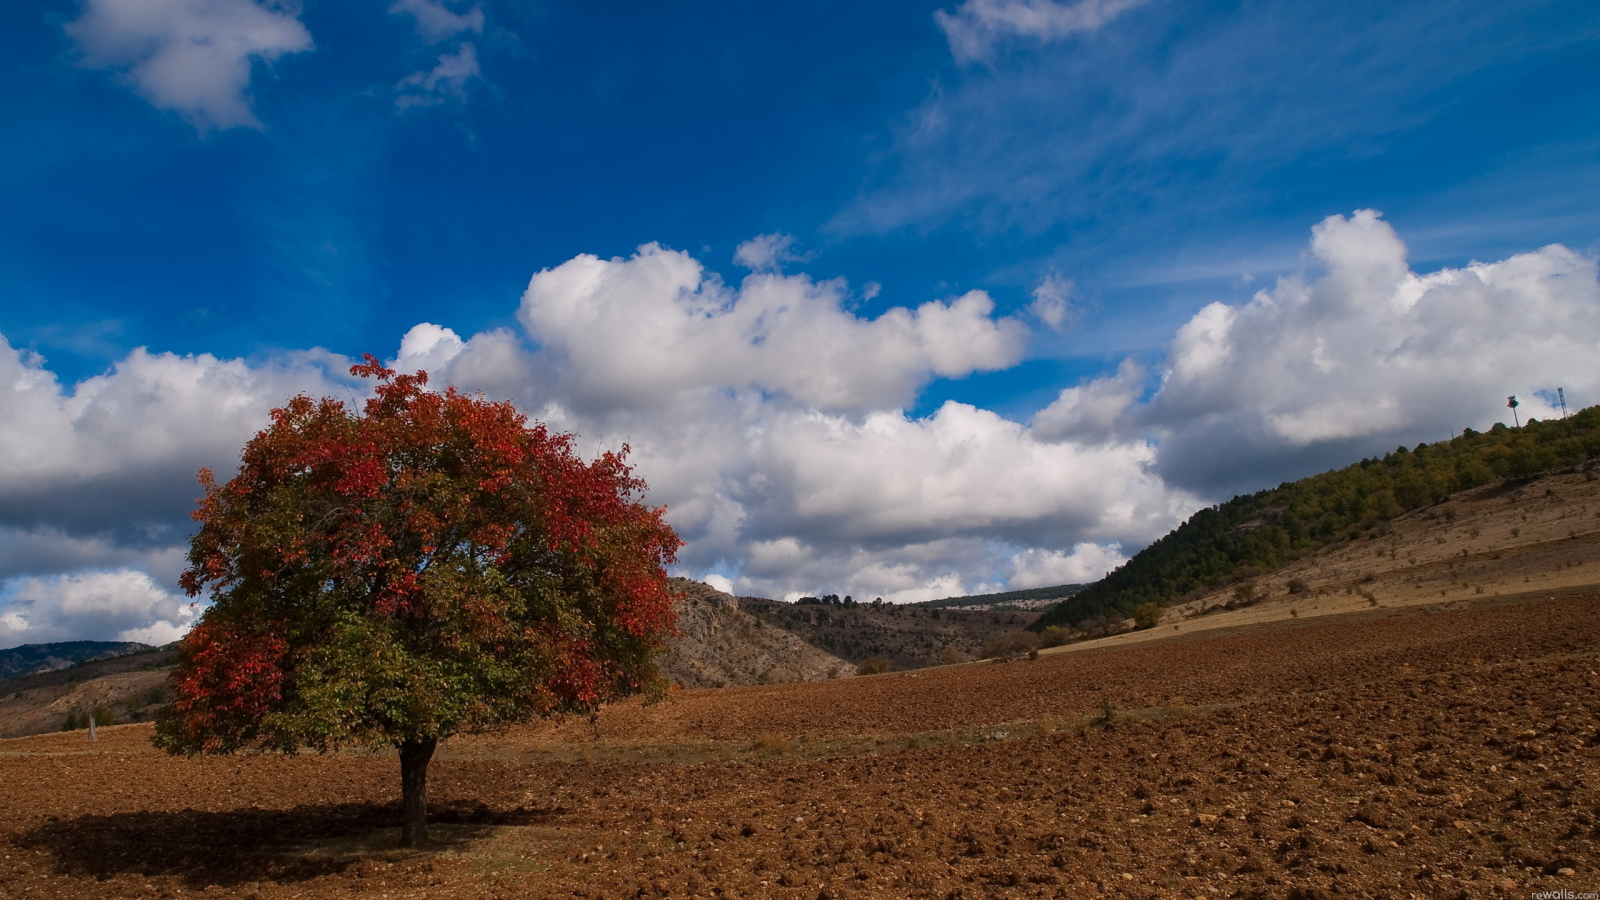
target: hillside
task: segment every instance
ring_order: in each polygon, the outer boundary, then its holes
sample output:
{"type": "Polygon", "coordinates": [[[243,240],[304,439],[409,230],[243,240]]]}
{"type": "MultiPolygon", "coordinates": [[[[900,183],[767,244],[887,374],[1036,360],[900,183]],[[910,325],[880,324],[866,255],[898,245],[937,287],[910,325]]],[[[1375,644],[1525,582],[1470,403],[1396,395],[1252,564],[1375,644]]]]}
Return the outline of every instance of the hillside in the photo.
{"type": "Polygon", "coordinates": [[[950,647],[959,658],[974,658],[988,639],[1025,629],[1039,617],[1037,612],[954,610],[890,604],[791,604],[762,598],[740,597],[741,608],[767,623],[792,633],[804,641],[856,664],[875,657],[884,659],[896,669],[911,669],[939,665],[950,647]]]}
{"type": "Polygon", "coordinates": [[[165,681],[176,654],[172,648],[146,648],[142,651],[82,662],[63,668],[0,680],[0,737],[10,737],[59,730],[69,713],[85,714],[101,706],[109,711],[116,723],[146,721],[169,699],[165,681]]]}
{"type": "Polygon", "coordinates": [[[1205,594],[1277,571],[1290,562],[1340,544],[1381,537],[1392,521],[1471,489],[1523,483],[1554,469],[1581,470],[1600,454],[1600,407],[1590,407],[1564,420],[1530,421],[1519,430],[1498,425],[1488,433],[1467,432],[1453,440],[1394,452],[1200,510],[1183,525],[1143,550],[1118,569],[1047,612],[1034,627],[1075,626],[1092,617],[1127,618],[1145,602],[1166,606],[1198,599],[1205,594]]]}
{"type": "Polygon", "coordinates": [[[740,601],[705,584],[674,577],[671,588],[680,598],[676,606],[679,636],[669,641],[662,663],[663,674],[672,682],[687,688],[701,688],[817,680],[854,675],[855,665],[807,643],[791,632],[771,626],[740,608],[740,601]]]}
{"type": "Polygon", "coordinates": [[[960,609],[1043,610],[1084,590],[1087,584],[1064,584],[1061,585],[996,593],[945,598],[917,603],[909,605],[923,608],[960,609]]]}
{"type": "Polygon", "coordinates": [[[0,680],[34,673],[62,669],[81,663],[151,650],[149,645],[133,642],[72,641],[40,644],[26,644],[0,651],[0,680]]]}

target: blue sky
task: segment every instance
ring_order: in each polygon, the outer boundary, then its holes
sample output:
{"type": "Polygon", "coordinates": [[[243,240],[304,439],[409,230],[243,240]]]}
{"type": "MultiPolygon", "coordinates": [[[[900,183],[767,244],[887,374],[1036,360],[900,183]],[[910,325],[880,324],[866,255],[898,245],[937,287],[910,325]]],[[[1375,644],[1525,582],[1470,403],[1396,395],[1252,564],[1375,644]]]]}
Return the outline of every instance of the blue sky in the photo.
{"type": "MultiPolygon", "coordinates": [[[[476,349],[427,358],[457,381],[509,397],[602,445],[630,438],[689,541],[684,572],[773,595],[830,590],[904,598],[1096,575],[1206,502],[1499,417],[1505,393],[1589,389],[1580,359],[1597,313],[1589,288],[1600,237],[1600,11],[1593,3],[1355,3],[989,0],[686,5],[415,0],[348,3],[235,0],[13,2],[0,9],[7,163],[0,176],[0,323],[17,385],[53,382],[32,426],[21,401],[0,409],[13,429],[59,430],[65,457],[99,459],[140,428],[162,431],[143,463],[100,463],[102,481],[40,471],[16,448],[0,498],[0,601],[44,636],[49,598],[101,578],[157,596],[171,588],[195,464],[225,465],[254,422],[243,412],[233,432],[185,443],[157,398],[234,365],[237,391],[192,401],[272,405],[273,390],[350,390],[341,360],[367,352],[402,358],[401,338],[425,322],[476,349]],[[720,370],[654,374],[683,388],[650,408],[554,310],[567,300],[529,291],[529,278],[588,254],[616,262],[618,285],[583,302],[641,310],[649,243],[701,267],[697,302],[722,311],[757,299],[752,279],[768,279],[833,324],[783,326],[801,349],[720,370]],[[1300,385],[1298,398],[1190,385],[1211,303],[1233,310],[1226,352],[1243,360],[1246,319],[1260,330],[1255,358],[1341,332],[1353,354],[1380,328],[1410,334],[1403,374],[1357,395],[1352,380],[1239,364],[1216,377],[1300,385]],[[1522,262],[1579,289],[1570,295],[1476,274],[1480,313],[1444,348],[1439,318],[1360,318],[1328,331],[1295,303],[1377,310],[1342,274],[1390,260],[1439,291],[1469,264],[1522,262]],[[931,467],[860,472],[865,484],[921,479],[922,489],[878,495],[870,510],[831,506],[806,460],[748,448],[826,418],[828,441],[850,433],[859,452],[931,467]],[[945,497],[1006,489],[952,467],[954,433],[1015,466],[1081,471],[1057,501],[1026,515],[971,509],[945,497]],[[977,292],[993,306],[951,313],[983,346],[919,329],[893,364],[874,357],[892,316],[977,292]],[[93,482],[102,497],[122,483],[163,484],[70,516],[44,500],[93,482]],[[756,502],[751,479],[790,486],[783,502],[756,502]],[[763,234],[779,252],[735,262],[737,248],[763,234]],[[1374,403],[1387,412],[1356,428],[1349,410],[1374,403]],[[140,398],[99,414],[117,388],[140,398]],[[1249,311],[1263,290],[1282,315],[1249,311]],[[1440,399],[1443,384],[1469,385],[1464,399],[1440,399]],[[1558,325],[1571,346],[1538,345],[1558,325]],[[1502,367],[1451,368],[1503,354],[1502,367]],[[1106,478],[1119,492],[1085,501],[1106,478]],[[145,425],[114,422],[137,407],[145,425]],[[694,470],[682,455],[720,461],[694,470]]],[[[732,351],[707,331],[677,349],[720,357],[732,351]]],[[[116,634],[174,618],[128,617],[116,634]]],[[[111,625],[59,625],[75,636],[111,625]]]]}

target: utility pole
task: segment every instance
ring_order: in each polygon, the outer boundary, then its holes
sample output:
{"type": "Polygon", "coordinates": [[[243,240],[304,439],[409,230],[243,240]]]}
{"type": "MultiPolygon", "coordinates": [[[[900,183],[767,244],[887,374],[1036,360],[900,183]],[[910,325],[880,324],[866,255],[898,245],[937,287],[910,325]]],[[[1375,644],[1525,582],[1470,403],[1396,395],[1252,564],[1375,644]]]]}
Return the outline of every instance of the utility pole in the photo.
{"type": "Polygon", "coordinates": [[[1558,396],[1562,410],[1563,415],[1563,419],[1566,419],[1568,415],[1567,406],[1564,395],[1564,389],[1558,386],[1558,396]]]}
{"type": "Polygon", "coordinates": [[[1517,407],[1520,405],[1515,395],[1508,396],[1507,406],[1513,411],[1514,417],[1514,422],[1517,428],[1520,428],[1520,418],[1517,412],[1517,407]]]}

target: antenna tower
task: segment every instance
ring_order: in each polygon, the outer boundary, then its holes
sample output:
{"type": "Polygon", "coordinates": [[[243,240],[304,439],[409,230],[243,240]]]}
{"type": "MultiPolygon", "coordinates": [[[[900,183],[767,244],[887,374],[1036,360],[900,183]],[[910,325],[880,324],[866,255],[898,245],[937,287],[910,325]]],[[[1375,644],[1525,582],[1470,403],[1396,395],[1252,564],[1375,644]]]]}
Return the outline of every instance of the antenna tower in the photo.
{"type": "Polygon", "coordinates": [[[1563,415],[1563,419],[1566,419],[1568,415],[1567,406],[1564,395],[1564,389],[1558,386],[1558,396],[1562,410],[1563,415]]]}

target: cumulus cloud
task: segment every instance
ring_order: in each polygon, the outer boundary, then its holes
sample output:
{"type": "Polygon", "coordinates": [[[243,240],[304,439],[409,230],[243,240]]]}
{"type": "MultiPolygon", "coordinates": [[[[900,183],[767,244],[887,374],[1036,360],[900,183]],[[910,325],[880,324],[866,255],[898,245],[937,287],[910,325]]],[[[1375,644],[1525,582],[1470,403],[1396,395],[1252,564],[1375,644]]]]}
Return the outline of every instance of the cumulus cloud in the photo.
{"type": "MultiPolygon", "coordinates": [[[[1594,260],[1556,245],[1496,262],[1415,274],[1398,236],[1375,212],[1363,211],[1316,225],[1303,270],[1241,302],[1210,304],[1175,333],[1165,361],[1146,367],[1125,360],[1114,373],[1067,389],[1026,423],[954,401],[921,418],[905,412],[928,380],[1010,367],[1021,360],[1027,332],[979,291],[865,318],[847,310],[848,284],[758,270],[731,287],[687,255],[649,244],[627,259],[580,256],[532,276],[519,311],[522,333],[502,328],[465,336],[440,323],[421,322],[400,338],[393,366],[516,404],[554,427],[575,432],[584,455],[631,444],[635,466],[688,544],[680,554],[681,574],[707,576],[734,593],[787,597],[830,592],[905,601],[1094,579],[1203,504],[1394,447],[1492,424],[1513,392],[1530,416],[1549,416],[1555,386],[1583,405],[1600,396],[1600,377],[1589,363],[1600,348],[1600,281],[1594,260]]],[[[89,628],[66,614],[68,596],[113,596],[98,573],[119,573],[131,599],[102,607],[146,612],[94,626],[100,635],[185,626],[129,573],[143,573],[161,594],[176,576],[197,467],[208,463],[226,471],[269,407],[299,391],[357,397],[340,358],[310,351],[263,364],[134,351],[107,374],[64,388],[41,360],[0,341],[0,574],[11,628],[89,628]]]]}
{"type": "Polygon", "coordinates": [[[484,25],[484,13],[481,6],[475,5],[461,13],[454,12],[444,0],[397,0],[388,8],[391,14],[412,16],[420,36],[431,42],[437,42],[463,32],[482,32],[484,25]]]}
{"type": "Polygon", "coordinates": [[[397,85],[396,106],[401,109],[439,105],[451,101],[464,101],[467,97],[466,86],[469,81],[481,75],[474,45],[470,42],[461,44],[455,52],[440,55],[434,69],[416,72],[401,80],[397,85]]]}
{"type": "Polygon", "coordinates": [[[1080,584],[1094,582],[1126,561],[1119,544],[1103,545],[1081,541],[1069,551],[1040,548],[1030,548],[1012,557],[1012,573],[1006,585],[1012,590],[1065,584],[1080,584]]]}
{"type": "Polygon", "coordinates": [[[751,274],[736,291],[727,287],[687,254],[649,244],[628,259],[603,260],[586,254],[534,276],[523,298],[520,317],[530,336],[559,368],[568,400],[587,409],[614,407],[648,408],[685,391],[751,388],[785,394],[800,403],[827,410],[883,409],[904,406],[928,379],[1006,368],[1020,361],[1027,330],[1013,318],[992,319],[993,301],[978,290],[949,301],[930,301],[913,310],[896,307],[874,320],[859,319],[843,308],[845,286],[839,282],[815,283],[805,276],[751,274]]]}
{"type": "Polygon", "coordinates": [[[161,540],[160,535],[182,527],[197,491],[193,477],[202,465],[229,471],[244,441],[267,422],[267,411],[297,392],[331,393],[349,383],[327,374],[340,372],[347,362],[327,354],[295,354],[255,368],[240,360],[221,360],[209,355],[186,356],[135,349],[108,372],[64,389],[39,356],[17,350],[0,337],[0,526],[27,530],[48,526],[79,537],[121,531],[125,540],[161,540]]]}
{"type": "Polygon", "coordinates": [[[248,91],[255,62],[270,63],[283,55],[311,50],[312,37],[297,17],[297,9],[283,3],[246,0],[85,0],[82,16],[64,26],[68,35],[79,44],[85,66],[117,70],[136,92],[158,108],[174,110],[202,130],[263,126],[252,110],[248,91]]]}
{"type": "Polygon", "coordinates": [[[106,571],[87,571],[55,576],[14,578],[0,587],[0,647],[68,640],[116,640],[163,644],[181,637],[195,621],[196,612],[187,596],[160,587],[144,572],[128,569],[106,571]]]}
{"type": "Polygon", "coordinates": [[[1138,405],[1128,371],[1066,391],[1035,420],[1061,438],[1144,430],[1160,438],[1160,470],[1172,482],[1213,495],[1270,483],[1406,443],[1446,438],[1466,427],[1484,429],[1507,415],[1503,398],[1514,393],[1526,401],[1524,416],[1555,415],[1554,388],[1565,387],[1570,396],[1600,400],[1600,372],[1588,363],[1600,349],[1600,287],[1594,259],[1555,245],[1504,260],[1418,274],[1410,269],[1401,237],[1374,210],[1361,210],[1350,216],[1331,216],[1313,228],[1307,267],[1241,304],[1211,303],[1178,330],[1163,369],[1160,388],[1147,403],[1138,405]]]}
{"type": "Polygon", "coordinates": [[[813,545],[828,544],[846,548],[901,545],[964,537],[1064,544],[1080,538],[1158,537],[1180,512],[1162,483],[1146,470],[1156,454],[1152,446],[1139,442],[1094,446],[1040,441],[1023,425],[966,404],[947,402],[931,417],[913,420],[900,411],[875,412],[859,418],[808,411],[775,417],[750,434],[758,477],[731,488],[746,513],[744,534],[761,540],[804,532],[813,545]]]}
{"type": "Polygon", "coordinates": [[[1074,34],[1095,31],[1127,10],[1142,5],[1148,0],[1077,0],[1073,2],[1057,2],[1053,0],[965,0],[952,14],[939,9],[934,13],[936,20],[947,36],[953,55],[961,62],[981,61],[991,57],[997,44],[1009,38],[1024,37],[1046,42],[1058,41],[1074,34]]]}
{"type": "Polygon", "coordinates": [[[1145,371],[1132,359],[1122,361],[1115,375],[1093,380],[1086,384],[1064,389],[1050,405],[1036,414],[1033,420],[1034,433],[1041,439],[1058,441],[1069,440],[1081,443],[1100,443],[1126,434],[1134,424],[1128,413],[1143,392],[1145,371]]]}

